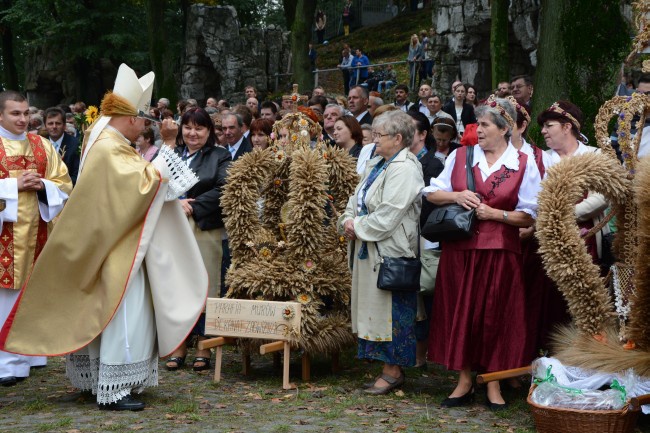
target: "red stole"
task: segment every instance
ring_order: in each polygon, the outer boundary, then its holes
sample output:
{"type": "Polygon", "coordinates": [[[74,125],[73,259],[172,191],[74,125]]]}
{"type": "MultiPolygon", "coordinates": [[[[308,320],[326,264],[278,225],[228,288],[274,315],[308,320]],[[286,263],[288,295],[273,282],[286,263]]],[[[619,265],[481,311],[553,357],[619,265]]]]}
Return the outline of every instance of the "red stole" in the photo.
{"type": "MultiPolygon", "coordinates": [[[[5,179],[10,177],[9,170],[36,170],[41,177],[45,179],[47,164],[47,155],[39,135],[31,134],[26,134],[30,143],[33,156],[17,155],[7,157],[4,145],[0,137],[0,179],[5,179]]],[[[14,227],[14,223],[4,221],[0,235],[0,288],[11,289],[21,289],[21,287],[14,287],[14,238],[13,233],[14,227]]],[[[47,223],[41,218],[39,212],[39,223],[34,254],[34,262],[42,250],[47,239],[48,231],[47,223]]]]}
{"type": "MultiPolygon", "coordinates": [[[[519,170],[514,170],[501,166],[499,170],[490,175],[483,182],[480,170],[477,165],[473,167],[473,171],[475,182],[475,192],[481,196],[482,203],[499,210],[514,211],[518,202],[518,193],[523,179],[527,162],[527,155],[518,150],[519,170]]],[[[443,247],[463,250],[474,249],[504,249],[520,254],[519,228],[499,221],[478,220],[474,236],[470,239],[445,243],[443,247]]],[[[459,192],[467,189],[467,183],[465,165],[467,147],[457,149],[455,164],[451,176],[451,182],[453,191],[459,192]]]]}

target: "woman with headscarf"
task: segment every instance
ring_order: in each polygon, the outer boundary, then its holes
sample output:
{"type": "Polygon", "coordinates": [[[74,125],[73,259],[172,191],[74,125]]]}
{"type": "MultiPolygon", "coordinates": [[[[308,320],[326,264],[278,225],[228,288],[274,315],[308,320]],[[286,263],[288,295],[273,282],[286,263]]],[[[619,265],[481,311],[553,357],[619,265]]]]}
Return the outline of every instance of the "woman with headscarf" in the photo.
{"type": "MultiPolygon", "coordinates": [[[[549,149],[545,152],[547,156],[545,163],[547,169],[558,163],[561,159],[568,158],[590,152],[600,152],[597,148],[586,145],[586,138],[581,132],[581,127],[584,123],[584,116],[579,107],[568,101],[561,100],[554,103],[546,110],[539,114],[537,121],[540,126],[545,142],[549,149]]],[[[608,204],[603,195],[598,193],[589,192],[584,199],[576,205],[576,217],[579,226],[583,232],[588,231],[601,221],[608,204]]],[[[587,249],[597,264],[602,254],[602,234],[610,233],[606,224],[601,231],[586,239],[587,249]]]]}
{"type": "MultiPolygon", "coordinates": [[[[460,147],[447,158],[444,171],[423,190],[429,201],[439,206],[454,203],[468,209],[475,209],[478,222],[473,236],[465,240],[443,242],[434,296],[428,359],[460,372],[458,384],[449,396],[440,404],[444,407],[454,407],[468,404],[473,401],[475,390],[471,371],[491,372],[521,367],[532,360],[526,352],[525,294],[522,280],[519,228],[530,226],[536,217],[537,195],[540,188],[541,176],[533,159],[518,151],[508,142],[515,124],[516,110],[507,100],[489,98],[489,104],[477,108],[479,144],[472,147],[473,155],[470,162],[476,191],[468,190],[466,163],[469,147],[460,147]]],[[[487,383],[487,406],[493,410],[500,410],[506,407],[498,381],[487,383]]]]}
{"type": "MultiPolygon", "coordinates": [[[[520,228],[520,238],[522,249],[522,268],[524,269],[523,278],[526,296],[526,317],[528,329],[529,353],[533,356],[548,349],[548,335],[552,328],[559,324],[568,322],[570,318],[567,311],[567,305],[562,295],[546,273],[538,250],[539,245],[534,235],[535,225],[520,228]]],[[[518,103],[513,96],[506,97],[517,110],[516,124],[511,139],[512,145],[518,150],[526,154],[530,158],[534,159],[542,178],[545,176],[546,169],[544,159],[548,160],[548,156],[539,148],[525,140],[524,134],[530,123],[531,119],[526,107],[518,103]]]]}

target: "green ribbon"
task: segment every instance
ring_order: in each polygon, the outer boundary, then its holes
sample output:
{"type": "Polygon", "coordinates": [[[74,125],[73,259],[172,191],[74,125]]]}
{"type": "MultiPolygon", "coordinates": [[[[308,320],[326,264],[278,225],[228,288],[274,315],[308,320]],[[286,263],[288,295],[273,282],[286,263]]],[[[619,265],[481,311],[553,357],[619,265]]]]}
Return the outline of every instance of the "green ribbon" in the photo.
{"type": "Polygon", "coordinates": [[[582,390],[559,385],[555,376],[551,373],[552,365],[548,365],[546,372],[546,376],[543,380],[536,377],[533,382],[538,385],[546,382],[551,384],[565,391],[565,392],[578,395],[579,394],[583,394],[582,390]]]}
{"type": "Polygon", "coordinates": [[[623,403],[627,403],[627,393],[625,387],[619,383],[617,379],[614,379],[610,387],[612,389],[613,389],[617,390],[621,392],[621,398],[623,403]]]}

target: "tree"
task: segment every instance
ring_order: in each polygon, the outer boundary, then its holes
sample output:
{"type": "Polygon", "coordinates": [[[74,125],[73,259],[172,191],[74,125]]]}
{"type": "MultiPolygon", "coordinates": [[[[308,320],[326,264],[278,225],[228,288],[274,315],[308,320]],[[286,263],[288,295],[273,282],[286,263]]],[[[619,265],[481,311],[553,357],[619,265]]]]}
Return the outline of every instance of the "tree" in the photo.
{"type": "Polygon", "coordinates": [[[287,20],[287,24],[291,30],[291,50],[293,66],[293,74],[294,82],[298,84],[303,91],[313,88],[314,82],[310,61],[308,54],[308,46],[311,41],[311,32],[313,25],[316,8],[316,1],[304,0],[283,0],[287,20]]]}
{"type": "Polygon", "coordinates": [[[0,12],[0,19],[1,49],[2,56],[1,58],[3,74],[2,79],[2,83],[6,89],[19,90],[19,83],[14,54],[14,35],[10,23],[4,18],[11,2],[8,0],[3,0],[0,4],[4,12],[0,12]]]}
{"type": "Polygon", "coordinates": [[[147,29],[149,52],[151,67],[156,76],[154,93],[158,98],[163,96],[173,99],[176,94],[176,85],[174,77],[174,66],[177,64],[178,56],[176,48],[176,44],[170,44],[168,36],[174,36],[180,32],[171,32],[172,26],[168,25],[165,19],[165,12],[168,11],[168,7],[174,3],[167,0],[146,0],[147,24],[147,29]]]}
{"type": "MultiPolygon", "coordinates": [[[[542,0],[540,35],[537,54],[538,62],[535,78],[535,94],[533,100],[533,113],[537,114],[549,107],[552,102],[561,99],[567,99],[579,106],[585,115],[586,123],[582,129],[584,134],[593,138],[593,121],[601,105],[613,95],[616,83],[616,77],[625,54],[630,48],[629,28],[621,13],[621,0],[542,0]],[[584,20],[584,12],[589,10],[589,19],[584,20]]],[[[538,129],[535,124],[531,131],[533,139],[542,142],[538,129]]]]}
{"type": "Polygon", "coordinates": [[[491,59],[492,81],[492,88],[496,88],[499,82],[510,80],[509,79],[508,33],[509,28],[508,15],[509,0],[491,0],[491,34],[490,39],[491,59]]]}

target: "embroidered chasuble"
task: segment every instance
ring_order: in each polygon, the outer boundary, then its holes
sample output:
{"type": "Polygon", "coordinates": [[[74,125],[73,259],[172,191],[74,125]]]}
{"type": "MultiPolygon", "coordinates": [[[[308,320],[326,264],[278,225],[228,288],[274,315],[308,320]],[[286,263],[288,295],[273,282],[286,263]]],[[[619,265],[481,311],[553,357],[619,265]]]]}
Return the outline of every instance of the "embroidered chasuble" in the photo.
{"type": "MultiPolygon", "coordinates": [[[[1,197],[7,199],[7,213],[12,213],[17,199],[17,211],[15,221],[4,221],[0,235],[0,288],[20,290],[25,282],[48,237],[50,226],[43,218],[42,209],[47,214],[47,203],[39,203],[37,194],[33,191],[20,192],[14,197],[1,197]]],[[[0,137],[0,179],[16,178],[26,171],[36,172],[46,181],[51,182],[54,186],[67,195],[72,191],[72,184],[66,167],[59,156],[46,139],[34,134],[27,134],[27,140],[13,140],[0,137]]],[[[42,196],[51,195],[43,191],[42,196]]]]}
{"type": "Polygon", "coordinates": [[[53,356],[73,352],[85,347],[104,331],[123,301],[128,299],[128,288],[134,280],[141,278],[146,263],[146,283],[150,288],[155,319],[158,349],[161,356],[169,355],[184,340],[200,316],[207,294],[207,274],[200,258],[200,253],[178,200],[165,200],[169,180],[155,165],[144,160],[120,133],[107,127],[101,133],[88,153],[74,191],[61,214],[21,296],[0,333],[0,349],[19,354],[53,356]]]}

